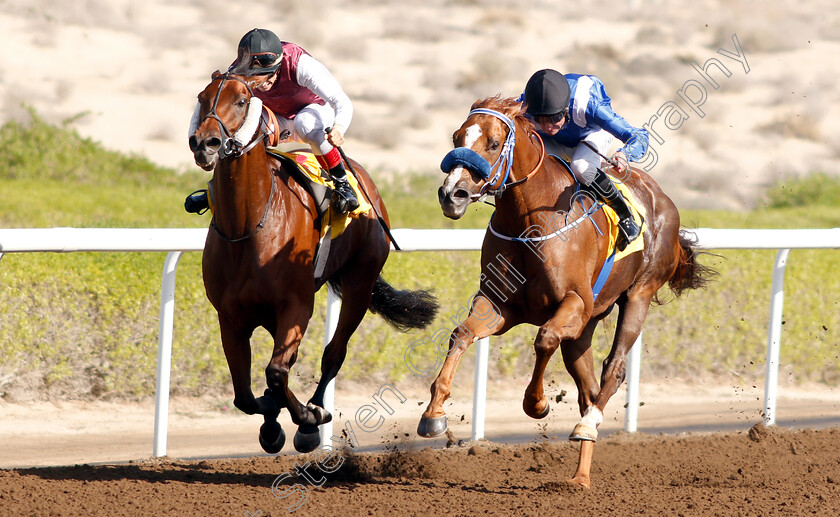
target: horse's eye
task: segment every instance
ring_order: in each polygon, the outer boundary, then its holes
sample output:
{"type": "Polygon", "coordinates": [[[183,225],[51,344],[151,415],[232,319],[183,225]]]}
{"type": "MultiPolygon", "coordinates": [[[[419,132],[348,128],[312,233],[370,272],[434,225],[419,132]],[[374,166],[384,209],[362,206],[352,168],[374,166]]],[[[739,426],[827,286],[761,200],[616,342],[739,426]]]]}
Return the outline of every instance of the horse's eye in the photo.
{"type": "Polygon", "coordinates": [[[248,99],[244,98],[237,100],[237,106],[241,108],[246,106],[248,102],[248,99]]]}
{"type": "Polygon", "coordinates": [[[489,150],[494,151],[498,149],[500,145],[499,141],[497,140],[492,140],[491,143],[490,141],[489,150]]]}

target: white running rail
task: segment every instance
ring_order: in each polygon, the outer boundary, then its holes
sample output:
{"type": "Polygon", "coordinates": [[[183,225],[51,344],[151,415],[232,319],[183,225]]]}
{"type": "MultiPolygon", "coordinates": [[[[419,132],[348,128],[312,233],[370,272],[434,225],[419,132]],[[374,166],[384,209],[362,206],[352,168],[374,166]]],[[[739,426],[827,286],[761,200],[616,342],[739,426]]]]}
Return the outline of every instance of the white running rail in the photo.
{"type": "MultiPolygon", "coordinates": [[[[0,229],[0,260],[5,253],[42,252],[168,252],[162,275],[153,455],[157,457],[166,454],[175,278],[177,264],[183,252],[203,250],[207,229],[124,229],[50,228],[46,229],[0,229]]],[[[840,249],[840,228],[826,229],[711,229],[701,228],[691,231],[696,235],[699,249],[779,249],[773,271],[767,346],[764,411],[765,425],[775,424],[784,275],[790,249],[840,249]]],[[[465,230],[394,229],[392,233],[404,251],[430,251],[481,250],[485,229],[465,230]]],[[[485,405],[488,353],[487,339],[477,343],[472,439],[484,437],[485,405]]],[[[635,431],[637,426],[639,367],[641,355],[641,335],[628,358],[626,430],[635,431]]],[[[327,341],[340,301],[331,296],[327,317],[327,341]]],[[[329,388],[325,403],[332,412],[334,398],[334,381],[329,388]]],[[[322,441],[331,436],[331,424],[322,428],[322,441]]]]}

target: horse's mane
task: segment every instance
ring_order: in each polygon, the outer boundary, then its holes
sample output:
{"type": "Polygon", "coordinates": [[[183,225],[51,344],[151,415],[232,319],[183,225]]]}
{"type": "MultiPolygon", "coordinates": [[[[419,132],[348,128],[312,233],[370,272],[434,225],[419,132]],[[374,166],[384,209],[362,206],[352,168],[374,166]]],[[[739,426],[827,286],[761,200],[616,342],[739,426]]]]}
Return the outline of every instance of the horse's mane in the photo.
{"type": "Polygon", "coordinates": [[[495,95],[495,96],[476,101],[471,107],[471,110],[482,108],[491,109],[502,113],[512,119],[519,125],[523,125],[527,128],[533,128],[533,123],[526,116],[525,105],[517,99],[512,97],[502,98],[500,94],[495,95]]]}

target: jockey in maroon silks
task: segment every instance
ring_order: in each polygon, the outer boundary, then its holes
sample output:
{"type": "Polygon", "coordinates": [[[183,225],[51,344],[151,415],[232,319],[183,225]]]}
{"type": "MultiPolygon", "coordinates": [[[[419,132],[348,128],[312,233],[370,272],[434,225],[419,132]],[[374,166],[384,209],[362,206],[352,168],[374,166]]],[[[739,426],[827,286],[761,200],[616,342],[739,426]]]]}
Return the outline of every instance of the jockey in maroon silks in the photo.
{"type": "MultiPolygon", "coordinates": [[[[354,109],[349,98],[327,68],[296,44],[281,41],[271,30],[255,28],[243,36],[238,45],[238,56],[227,72],[257,79],[253,94],[270,110],[277,116],[281,131],[286,129],[298,139],[308,143],[322,167],[329,171],[334,183],[333,205],[342,213],[355,210],[360,204],[347,180],[346,173],[338,148],[344,143],[344,133],[349,127],[354,109]],[[330,133],[326,133],[326,128],[331,128],[330,133]]],[[[205,191],[187,198],[185,209],[192,213],[203,213],[208,204],[205,191]]]]}

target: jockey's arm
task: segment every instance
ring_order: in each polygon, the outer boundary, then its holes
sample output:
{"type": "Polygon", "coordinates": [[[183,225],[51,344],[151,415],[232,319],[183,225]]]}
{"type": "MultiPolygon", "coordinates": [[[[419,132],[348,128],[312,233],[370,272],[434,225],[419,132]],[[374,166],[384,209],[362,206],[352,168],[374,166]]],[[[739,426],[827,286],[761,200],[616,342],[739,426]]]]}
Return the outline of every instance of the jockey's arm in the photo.
{"type": "Polygon", "coordinates": [[[297,82],[310,90],[329,104],[336,113],[331,132],[328,138],[331,143],[338,146],[343,145],[343,135],[349,126],[353,115],[353,107],[351,101],[338,82],[324,65],[309,55],[302,54],[298,63],[297,74],[297,82]]]}
{"type": "Polygon", "coordinates": [[[594,116],[596,124],[626,144],[616,152],[623,154],[627,160],[635,162],[641,161],[647,152],[648,146],[648,132],[643,128],[637,128],[632,126],[622,117],[614,112],[607,103],[598,107],[595,111],[594,116]]]}

